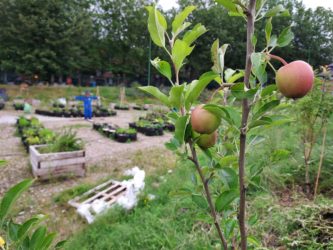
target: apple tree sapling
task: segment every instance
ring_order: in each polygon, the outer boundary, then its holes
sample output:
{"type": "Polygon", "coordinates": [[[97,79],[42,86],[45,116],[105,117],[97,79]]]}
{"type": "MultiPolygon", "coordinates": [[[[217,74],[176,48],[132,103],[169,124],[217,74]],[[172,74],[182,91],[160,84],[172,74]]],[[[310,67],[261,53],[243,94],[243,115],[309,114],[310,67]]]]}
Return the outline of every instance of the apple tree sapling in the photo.
{"type": "MultiPolygon", "coordinates": [[[[285,28],[279,36],[272,35],[272,25],[271,21],[274,16],[285,16],[290,14],[280,5],[265,11],[263,7],[266,1],[215,0],[226,8],[232,15],[244,18],[247,24],[247,34],[246,69],[242,70],[225,69],[224,56],[227,50],[228,45],[219,46],[219,39],[214,42],[211,49],[213,66],[211,71],[205,73],[190,83],[180,82],[179,78],[180,72],[186,60],[193,50],[195,41],[206,32],[206,28],[201,24],[197,24],[190,30],[191,23],[185,20],[196,7],[190,5],[176,15],[171,25],[171,34],[167,33],[168,25],[164,16],[155,6],[147,7],[148,15],[148,28],[152,41],[166,52],[171,63],[156,57],[151,63],[172,84],[168,95],[153,86],[140,87],[140,89],[151,94],[171,109],[179,112],[172,111],[168,115],[175,125],[174,138],[166,144],[167,148],[174,151],[183,159],[191,162],[196,171],[193,175],[193,192],[187,191],[202,212],[209,212],[212,223],[216,229],[223,249],[245,249],[249,246],[254,247],[260,245],[257,239],[249,235],[246,227],[256,222],[256,215],[246,217],[246,189],[254,184],[259,186],[260,171],[256,171],[255,166],[249,166],[245,169],[246,161],[245,157],[257,140],[257,130],[267,129],[291,121],[288,117],[274,115],[272,110],[280,104],[280,99],[276,92],[276,85],[263,86],[267,83],[266,65],[272,66],[270,59],[276,57],[270,54],[274,48],[287,46],[294,37],[289,27],[285,28]],[[256,40],[254,23],[263,18],[268,19],[265,30],[267,46],[260,52],[255,52],[256,40]],[[211,81],[215,81],[221,86],[213,93],[209,103],[197,105],[201,93],[211,81]],[[239,101],[243,104],[241,108],[237,105],[239,101]]],[[[282,71],[282,81],[289,80],[282,71]]]]}

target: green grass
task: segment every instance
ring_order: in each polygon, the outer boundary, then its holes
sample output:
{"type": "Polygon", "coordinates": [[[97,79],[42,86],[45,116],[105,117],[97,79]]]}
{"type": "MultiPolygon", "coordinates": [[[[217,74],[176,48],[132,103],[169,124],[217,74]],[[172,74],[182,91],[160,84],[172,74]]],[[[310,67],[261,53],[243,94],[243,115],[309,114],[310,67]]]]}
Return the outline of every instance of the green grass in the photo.
{"type": "MultiPolygon", "coordinates": [[[[96,88],[84,87],[62,86],[31,86],[27,92],[20,92],[19,86],[5,85],[0,85],[1,88],[5,88],[11,100],[18,98],[32,98],[40,100],[43,104],[48,104],[58,98],[62,98],[73,99],[75,96],[84,94],[88,89],[94,96],[96,93],[96,88]]],[[[140,104],[158,103],[155,99],[134,87],[126,88],[126,100],[129,102],[134,102],[140,104]]],[[[101,98],[102,102],[107,104],[111,102],[119,102],[120,91],[119,87],[104,87],[99,87],[99,91],[101,98]]]]}
{"type": "MultiPolygon", "coordinates": [[[[134,158],[144,166],[148,165],[157,166],[163,161],[163,166],[160,170],[149,172],[147,179],[146,188],[137,207],[132,211],[126,212],[118,208],[110,210],[106,215],[102,216],[94,223],[72,237],[67,244],[66,249],[210,249],[221,249],[215,230],[203,215],[204,211],[195,205],[189,196],[181,197],[173,195],[183,188],[189,188],[194,190],[191,180],[191,174],[194,170],[187,164],[179,163],[172,174],[165,174],[169,164],[165,159],[161,160],[162,155],[152,153],[149,158],[143,151],[134,158]],[[151,201],[147,198],[149,194],[154,194],[157,198],[151,201]]],[[[304,182],[304,172],[300,134],[295,123],[274,128],[274,133],[270,130],[259,130],[256,132],[266,140],[248,149],[247,167],[254,165],[262,169],[261,175],[260,188],[250,185],[248,189],[248,216],[256,214],[259,220],[248,232],[260,241],[263,247],[256,249],[277,249],[286,245],[290,249],[322,249],[332,247],[322,239],[320,235],[325,235],[327,229],[318,227],[317,219],[324,215],[333,204],[332,198],[319,196],[315,203],[308,200],[300,190],[304,182]],[[305,227],[300,226],[300,222],[304,223],[305,227]]],[[[320,186],[322,191],[331,190],[332,176],[332,153],[333,126],[329,127],[327,156],[324,162],[322,181],[320,186]]],[[[318,153],[319,145],[316,145],[313,157],[313,163],[311,167],[311,177],[315,176],[318,160],[318,153]]],[[[321,220],[324,223],[331,223],[330,220],[321,220]]]]}
{"type": "Polygon", "coordinates": [[[0,168],[3,167],[5,167],[6,166],[8,162],[6,160],[0,159],[0,168]]]}
{"type": "Polygon", "coordinates": [[[147,187],[140,200],[139,204],[133,211],[127,212],[116,208],[109,211],[105,216],[101,216],[97,221],[70,239],[65,249],[214,249],[214,245],[218,246],[216,235],[214,230],[207,232],[209,226],[198,220],[201,212],[199,208],[194,205],[190,198],[177,198],[169,194],[176,191],[181,187],[190,186],[190,170],[188,166],[184,166],[176,169],[174,173],[168,174],[162,178],[157,175],[148,177],[146,182],[147,187]],[[152,200],[148,200],[148,194],[152,194],[156,195],[156,199],[152,200]]]}
{"type": "Polygon", "coordinates": [[[60,205],[67,205],[67,202],[73,198],[86,192],[94,186],[95,185],[90,184],[86,184],[84,183],[64,191],[56,195],[53,199],[54,202],[59,204],[60,205]]]}

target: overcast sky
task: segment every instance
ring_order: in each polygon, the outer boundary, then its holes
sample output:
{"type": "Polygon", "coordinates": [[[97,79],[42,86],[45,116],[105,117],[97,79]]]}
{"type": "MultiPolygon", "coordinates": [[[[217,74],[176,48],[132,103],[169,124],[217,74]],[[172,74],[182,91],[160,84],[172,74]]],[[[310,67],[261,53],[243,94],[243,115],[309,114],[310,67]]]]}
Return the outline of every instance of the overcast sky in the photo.
{"type": "MultiPolygon", "coordinates": [[[[314,8],[321,6],[327,8],[331,8],[333,11],[333,0],[303,0],[303,2],[307,7],[314,8]]],[[[172,7],[176,6],[176,0],[159,0],[159,4],[161,5],[163,9],[167,10],[172,8],[172,7]]]]}

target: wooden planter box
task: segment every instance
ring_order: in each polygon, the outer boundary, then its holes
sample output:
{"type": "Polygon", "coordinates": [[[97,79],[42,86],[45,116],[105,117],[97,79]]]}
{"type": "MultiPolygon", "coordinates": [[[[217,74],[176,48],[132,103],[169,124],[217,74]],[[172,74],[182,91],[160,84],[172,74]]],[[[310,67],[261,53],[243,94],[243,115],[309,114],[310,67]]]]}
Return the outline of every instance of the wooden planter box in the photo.
{"type": "Polygon", "coordinates": [[[42,179],[47,179],[56,177],[75,176],[85,176],[86,171],[85,164],[85,151],[83,150],[69,152],[65,152],[51,153],[41,154],[38,149],[47,145],[35,145],[29,147],[30,155],[30,162],[32,166],[32,172],[35,177],[42,179]]]}

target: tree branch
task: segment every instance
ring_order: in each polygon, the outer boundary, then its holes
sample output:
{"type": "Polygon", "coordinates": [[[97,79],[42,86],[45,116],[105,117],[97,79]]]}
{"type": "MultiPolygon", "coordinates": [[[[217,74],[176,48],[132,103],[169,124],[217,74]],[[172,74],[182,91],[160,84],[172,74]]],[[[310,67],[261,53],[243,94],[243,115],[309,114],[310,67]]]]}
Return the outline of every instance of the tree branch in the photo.
{"type": "Polygon", "coordinates": [[[197,170],[199,174],[201,180],[204,186],[204,188],[206,199],[209,205],[211,215],[214,221],[214,224],[218,232],[219,237],[223,245],[223,250],[228,250],[228,245],[226,240],[222,232],[222,231],[215,208],[211,196],[208,183],[209,179],[206,179],[199,164],[197,154],[192,141],[191,142],[190,140],[189,145],[191,151],[192,157],[188,158],[194,163],[197,170]]]}

